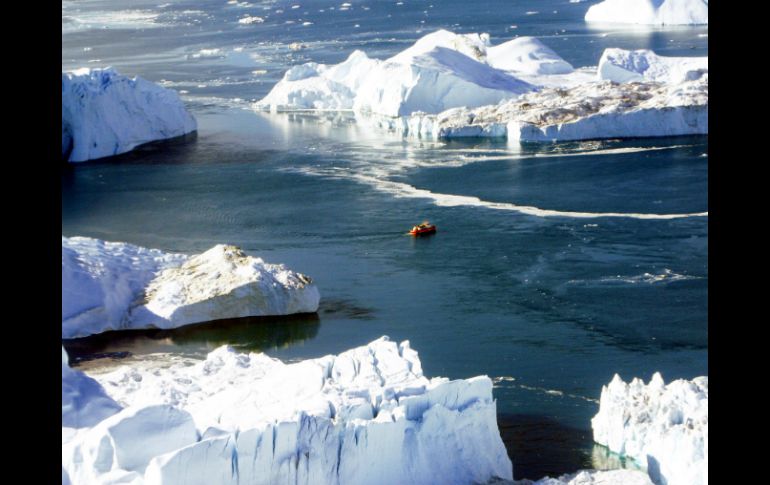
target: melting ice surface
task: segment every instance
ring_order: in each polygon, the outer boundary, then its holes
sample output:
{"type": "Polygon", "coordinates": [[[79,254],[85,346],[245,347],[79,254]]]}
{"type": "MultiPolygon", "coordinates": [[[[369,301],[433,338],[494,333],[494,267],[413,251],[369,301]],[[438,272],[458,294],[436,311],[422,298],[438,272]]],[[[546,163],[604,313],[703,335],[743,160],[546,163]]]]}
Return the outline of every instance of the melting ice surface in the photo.
{"type": "MultiPolygon", "coordinates": [[[[650,49],[660,56],[708,56],[707,27],[650,28],[588,25],[582,20],[589,5],[564,1],[437,2],[408,0],[403,2],[350,2],[349,8],[323,2],[135,2],[132,16],[97,2],[63,3],[62,69],[108,66],[176,90],[198,122],[198,141],[143,148],[109,162],[88,163],[62,170],[63,236],[86,236],[188,254],[197,254],[223,242],[312,276],[323,296],[317,319],[229,325],[154,334],[131,335],[90,345],[101,353],[132,352],[128,359],[168,360],[171,353],[200,358],[223,343],[265,352],[286,361],[336,354],[387,334],[418,347],[426,374],[465,378],[485,374],[497,379],[494,390],[499,420],[516,439],[507,440],[516,479],[554,476],[591,466],[591,417],[597,413],[600,390],[614,375],[647,377],[659,370],[667,381],[707,374],[708,216],[649,218],[644,215],[683,215],[707,213],[708,145],[706,137],[567,143],[514,147],[491,141],[446,142],[412,141],[354,124],[345,116],[254,113],[248,104],[265,96],[289,67],[307,62],[338,64],[357,48],[380,60],[393,56],[433,29],[444,28],[459,33],[488,32],[495,46],[519,35],[534,35],[577,69],[596,64],[605,48],[650,49]],[[402,234],[424,218],[438,225],[437,235],[417,241],[402,234]],[[264,22],[241,23],[244,17],[260,17],[264,22]],[[643,215],[604,218],[609,213],[643,215]]],[[[111,364],[103,359],[86,363],[93,369],[111,364]]]]}

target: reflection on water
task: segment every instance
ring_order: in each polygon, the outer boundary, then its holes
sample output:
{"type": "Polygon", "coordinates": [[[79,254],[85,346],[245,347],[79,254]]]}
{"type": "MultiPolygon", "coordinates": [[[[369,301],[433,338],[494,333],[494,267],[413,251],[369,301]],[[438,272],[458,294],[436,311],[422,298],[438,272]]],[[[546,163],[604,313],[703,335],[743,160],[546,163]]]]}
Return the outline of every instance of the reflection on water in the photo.
{"type": "Polygon", "coordinates": [[[145,354],[171,352],[202,357],[212,350],[223,345],[229,345],[242,352],[256,352],[286,347],[315,337],[321,324],[318,314],[300,314],[280,317],[249,317],[233,319],[226,319],[166,330],[160,329],[113,331],[82,338],[63,340],[62,342],[69,355],[71,364],[99,359],[118,359],[127,357],[132,354],[145,354]]]}

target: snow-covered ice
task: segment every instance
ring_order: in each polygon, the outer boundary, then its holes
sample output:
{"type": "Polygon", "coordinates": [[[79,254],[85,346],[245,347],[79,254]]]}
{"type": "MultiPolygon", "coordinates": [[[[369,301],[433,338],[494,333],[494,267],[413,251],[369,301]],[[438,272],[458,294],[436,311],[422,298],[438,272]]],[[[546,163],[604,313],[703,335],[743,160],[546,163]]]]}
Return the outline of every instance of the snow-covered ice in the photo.
{"type": "Polygon", "coordinates": [[[574,68],[551,49],[534,37],[519,37],[487,49],[487,62],[493,67],[507,71],[512,71],[523,74],[539,75],[558,74],[568,74],[574,71],[574,68]]]}
{"type": "Polygon", "coordinates": [[[603,2],[593,5],[589,8],[585,16],[586,22],[598,22],[661,25],[708,25],[708,0],[604,0],[603,2]]]}
{"type": "Polygon", "coordinates": [[[666,385],[661,375],[656,372],[646,386],[641,379],[636,378],[627,384],[617,375],[602,389],[599,412],[592,420],[594,440],[615,452],[633,458],[646,469],[654,483],[665,485],[706,485],[708,481],[708,377],[697,377],[692,380],[675,380],[666,385]]]}
{"type": "Polygon", "coordinates": [[[696,80],[708,73],[708,57],[669,57],[659,56],[650,50],[635,50],[631,51],[617,48],[608,48],[603,52],[597,70],[599,79],[618,82],[641,81],[653,81],[672,84],[696,80]]]}
{"type": "Polygon", "coordinates": [[[474,109],[456,108],[434,115],[420,113],[398,118],[372,117],[368,122],[412,137],[441,138],[482,137],[506,137],[511,142],[539,142],[628,137],[670,136],[708,133],[708,74],[697,80],[676,85],[666,85],[652,82],[619,84],[611,82],[583,84],[568,89],[550,88],[525,95],[520,98],[474,109]]]}
{"type": "Polygon", "coordinates": [[[97,69],[82,68],[74,71],[62,73],[62,158],[71,162],[78,162],[120,154],[129,151],[142,144],[153,141],[177,137],[195,131],[197,127],[196,121],[185,108],[177,93],[138,77],[132,79],[118,74],[113,68],[97,69]]]}
{"type": "Polygon", "coordinates": [[[114,330],[153,328],[172,328],[219,319],[252,316],[282,315],[317,311],[320,296],[317,288],[307,276],[292,271],[281,265],[267,264],[259,258],[248,256],[234,246],[218,245],[199,255],[192,256],[166,253],[129,244],[80,237],[62,238],[62,338],[74,338],[114,330]]]}
{"type": "Polygon", "coordinates": [[[70,368],[67,352],[62,348],[62,427],[75,429],[94,426],[101,421],[119,412],[122,408],[119,404],[109,397],[99,383],[82,372],[70,368]]]}
{"type": "Polygon", "coordinates": [[[535,481],[529,480],[501,481],[493,482],[489,485],[654,485],[646,473],[639,471],[618,469],[620,470],[584,470],[571,474],[567,474],[556,478],[546,477],[535,481]]]}
{"type": "Polygon", "coordinates": [[[498,431],[491,379],[483,376],[462,380],[424,377],[419,357],[406,340],[398,344],[384,337],[344,353],[288,364],[261,354],[239,354],[227,346],[216,349],[203,361],[191,366],[179,363],[160,368],[125,367],[95,377],[110,396],[125,408],[90,428],[63,438],[62,457],[63,472],[75,483],[193,484],[230,483],[376,484],[459,484],[484,483],[494,478],[512,480],[512,466],[498,431]]]}

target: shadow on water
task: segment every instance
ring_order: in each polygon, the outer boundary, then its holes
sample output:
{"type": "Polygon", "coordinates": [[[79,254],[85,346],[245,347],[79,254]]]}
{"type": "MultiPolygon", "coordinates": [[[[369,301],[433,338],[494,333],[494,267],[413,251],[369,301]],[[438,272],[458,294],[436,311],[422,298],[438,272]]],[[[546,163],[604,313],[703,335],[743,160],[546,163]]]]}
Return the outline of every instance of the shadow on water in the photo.
{"type": "Polygon", "coordinates": [[[568,427],[551,418],[544,416],[513,414],[498,414],[498,426],[509,457],[513,463],[514,478],[518,480],[525,478],[535,480],[548,476],[554,477],[592,467],[591,451],[591,431],[568,427]]]}
{"type": "Polygon", "coordinates": [[[112,331],[77,339],[63,339],[62,343],[69,355],[71,364],[104,358],[119,359],[135,354],[146,354],[169,351],[203,355],[221,345],[229,345],[241,351],[263,351],[269,349],[281,348],[313,338],[317,335],[321,322],[317,313],[272,317],[249,317],[233,319],[224,319],[172,329],[157,329],[112,331]]]}

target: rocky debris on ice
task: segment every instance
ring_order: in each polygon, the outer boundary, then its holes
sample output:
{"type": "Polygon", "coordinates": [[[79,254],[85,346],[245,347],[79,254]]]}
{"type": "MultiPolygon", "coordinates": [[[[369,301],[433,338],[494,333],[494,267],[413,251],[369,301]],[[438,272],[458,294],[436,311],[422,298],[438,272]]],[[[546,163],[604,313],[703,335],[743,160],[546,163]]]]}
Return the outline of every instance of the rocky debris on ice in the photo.
{"type": "Polygon", "coordinates": [[[675,380],[666,385],[661,375],[656,372],[646,386],[641,379],[636,378],[627,384],[617,375],[602,389],[599,412],[592,420],[594,440],[617,453],[634,459],[637,463],[646,468],[652,480],[657,484],[670,485],[706,485],[708,481],[708,377],[697,377],[692,380],[675,380]]]}
{"type": "Polygon", "coordinates": [[[673,86],[650,82],[621,84],[606,82],[579,85],[568,89],[549,88],[525,95],[520,98],[474,109],[456,108],[435,115],[416,113],[411,116],[398,118],[372,117],[368,122],[385,129],[392,130],[412,137],[439,138],[483,137],[506,137],[513,142],[537,142],[632,137],[670,136],[708,133],[708,74],[696,80],[673,86]]]}
{"type": "Polygon", "coordinates": [[[540,86],[569,86],[595,79],[595,73],[576,70],[543,43],[533,37],[521,37],[495,46],[491,45],[488,34],[457,34],[440,29],[417,40],[414,45],[386,60],[369,59],[362,51],[356,51],[343,63],[333,66],[309,63],[290,68],[267,96],[252,106],[259,110],[352,110],[361,113],[395,117],[408,115],[416,111],[435,113],[454,107],[475,107],[515,98],[540,86]]]}
{"type": "Polygon", "coordinates": [[[617,82],[642,81],[652,81],[673,84],[696,80],[708,73],[708,57],[669,57],[659,56],[650,50],[635,50],[631,51],[614,48],[609,48],[604,51],[601,57],[597,71],[599,80],[609,80],[617,82]]]}
{"type": "Polygon", "coordinates": [[[153,141],[177,137],[196,131],[197,125],[195,120],[186,109],[175,91],[161,87],[140,77],[130,78],[120,75],[113,68],[97,69],[82,68],[74,71],[62,73],[62,158],[70,162],[78,162],[111,156],[127,152],[142,144],[153,141]]]}
{"type": "Polygon", "coordinates": [[[606,0],[590,7],[585,16],[586,22],[598,22],[661,25],[708,25],[708,0],[606,0]]]}
{"type": "Polygon", "coordinates": [[[418,355],[406,341],[397,344],[384,337],[344,353],[288,364],[261,354],[240,354],[227,347],[217,348],[205,360],[191,366],[174,362],[163,368],[124,367],[95,377],[110,396],[126,407],[94,426],[62,440],[62,471],[75,483],[191,484],[226,483],[379,484],[458,484],[485,483],[492,479],[512,480],[512,466],[498,431],[491,379],[485,376],[462,380],[424,377],[418,355]]]}
{"type": "Polygon", "coordinates": [[[112,330],[155,328],[171,328],[219,319],[252,316],[283,315],[317,311],[320,297],[317,288],[307,276],[292,271],[281,265],[268,264],[259,258],[248,256],[235,246],[218,245],[199,255],[192,256],[173,254],[123,243],[116,243],[81,237],[62,238],[62,338],[75,338],[112,330]]]}
{"type": "Polygon", "coordinates": [[[62,346],[62,427],[76,429],[94,426],[101,421],[119,412],[122,408],[119,404],[109,397],[99,383],[82,372],[71,369],[67,353],[62,346]]]}

